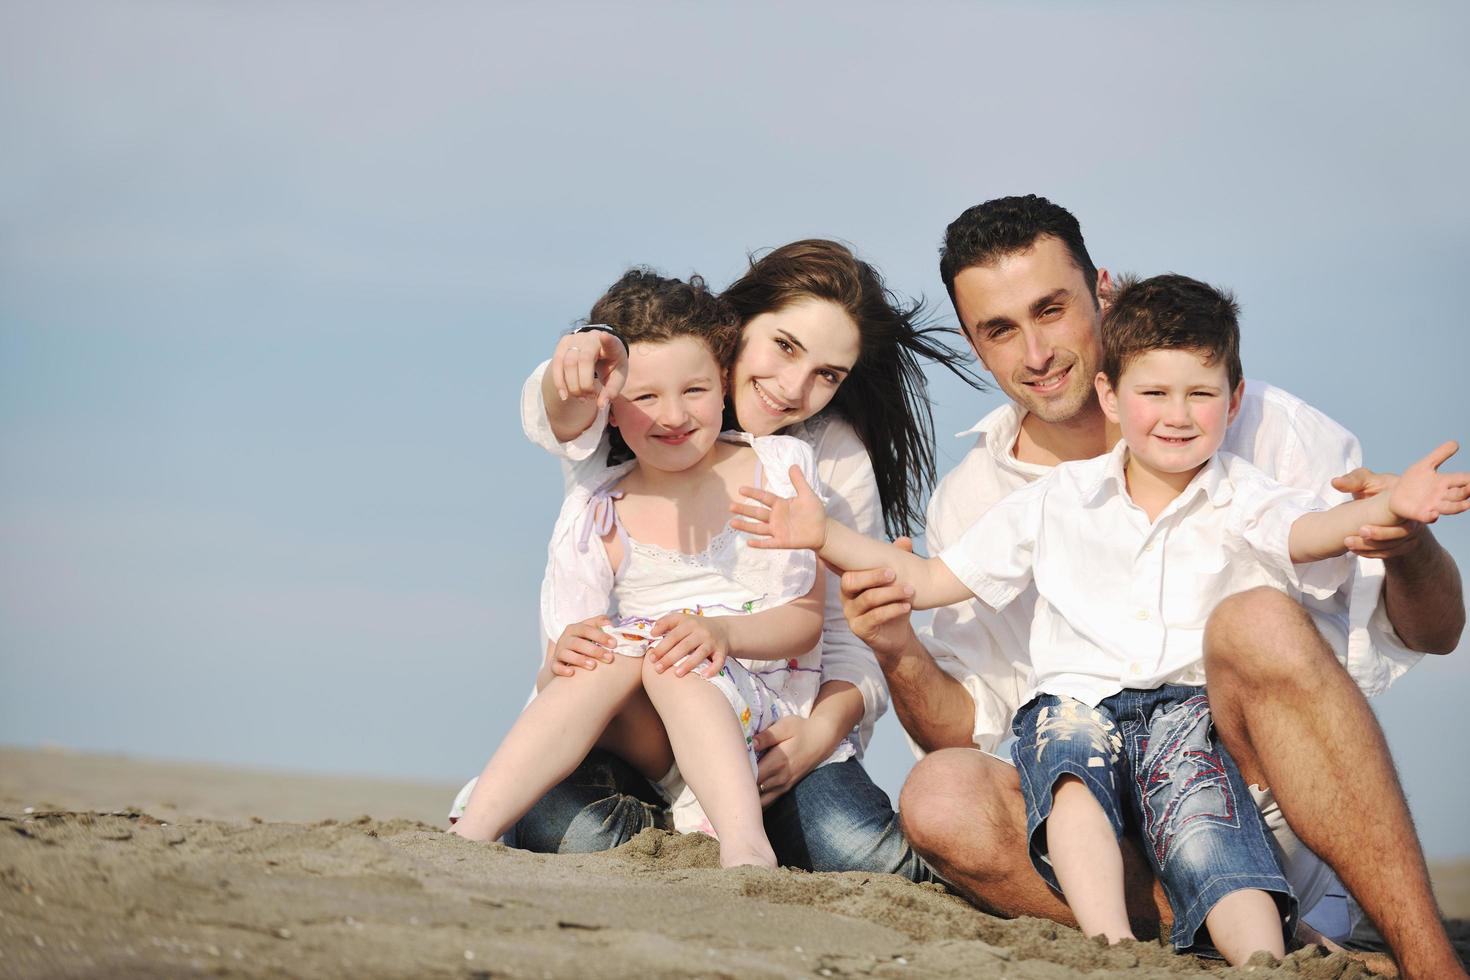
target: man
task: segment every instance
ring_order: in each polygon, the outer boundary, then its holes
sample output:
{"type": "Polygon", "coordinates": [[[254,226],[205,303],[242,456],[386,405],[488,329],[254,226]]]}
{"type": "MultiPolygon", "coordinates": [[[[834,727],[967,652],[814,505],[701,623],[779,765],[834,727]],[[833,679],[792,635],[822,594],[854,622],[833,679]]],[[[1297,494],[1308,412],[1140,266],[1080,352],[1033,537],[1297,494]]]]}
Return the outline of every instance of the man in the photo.
{"type": "MultiPolygon", "coordinates": [[[[1207,684],[1216,725],[1248,782],[1271,789],[1260,801],[1268,821],[1285,819],[1307,847],[1331,866],[1376,923],[1408,976],[1464,976],[1438,918],[1421,852],[1385,743],[1364,695],[1380,692],[1423,653],[1452,651],[1466,620],[1457,568],[1426,528],[1410,527],[1372,530],[1348,545],[1360,556],[1354,578],[1333,601],[1305,606],[1271,590],[1255,590],[1226,599],[1210,618],[1205,637],[1207,684]]],[[[926,536],[936,554],[1003,496],[1063,461],[1090,458],[1107,451],[1118,435],[1106,425],[1092,386],[1100,358],[1100,312],[1112,285],[1107,271],[1094,268],[1073,215],[1040,197],[992,200],[967,211],[948,228],[940,269],[968,342],[1011,401],[977,424],[978,444],[939,486],[930,505],[926,536]]],[[[922,639],[910,627],[906,598],[885,569],[848,572],[842,580],[847,615],[855,633],[875,649],[900,719],[925,756],[904,786],[900,806],[905,833],[915,848],[976,904],[1004,915],[1034,915],[1071,923],[1069,909],[1034,871],[1026,854],[1024,809],[1014,768],[987,752],[1002,740],[1025,689],[1032,601],[1018,600],[999,616],[972,602],[940,610],[922,639]]],[[[1248,382],[1245,404],[1223,448],[1251,460],[1281,481],[1324,493],[1328,482],[1344,493],[1373,493],[1384,478],[1359,467],[1357,441],[1329,419],[1282,391],[1248,382]]],[[[1284,831],[1287,871],[1306,905],[1321,896],[1328,873],[1284,831]]],[[[1142,860],[1134,862],[1130,906],[1136,917],[1157,916],[1142,860]]]]}

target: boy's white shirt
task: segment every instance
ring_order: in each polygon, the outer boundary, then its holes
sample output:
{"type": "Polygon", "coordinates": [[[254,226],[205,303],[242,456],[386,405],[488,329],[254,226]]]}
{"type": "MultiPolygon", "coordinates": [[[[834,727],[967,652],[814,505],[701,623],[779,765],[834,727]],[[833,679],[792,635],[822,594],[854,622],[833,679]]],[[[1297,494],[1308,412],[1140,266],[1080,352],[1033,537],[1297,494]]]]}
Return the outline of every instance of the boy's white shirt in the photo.
{"type": "Polygon", "coordinates": [[[1207,617],[1224,597],[1259,585],[1328,600],[1351,572],[1347,556],[1298,566],[1291,562],[1288,543],[1292,523],[1304,513],[1325,508],[1316,494],[1277,483],[1237,455],[1217,452],[1153,522],[1128,495],[1124,470],[1128,447],[1121,440],[1112,452],[1094,459],[1064,463],[995,504],[938,558],[977,596],[999,612],[1029,588],[1037,593],[1030,630],[1031,678],[1025,699],[1041,693],[1068,697],[1092,706],[1125,688],[1151,689],[1164,684],[1204,685],[1203,634],[1207,617]]]}
{"type": "MultiPolygon", "coordinates": [[[[869,455],[851,426],[837,418],[819,417],[787,428],[783,434],[803,441],[813,451],[817,481],[827,495],[828,515],[867,536],[878,538],[884,535],[880,498],[869,455]]],[[[839,680],[852,684],[863,695],[864,715],[850,738],[859,759],[871,737],[875,723],[888,708],[889,695],[885,679],[870,648],[853,635],[842,610],[839,575],[827,574],[822,644],[821,681],[839,680]]],[[[522,388],[521,415],[523,430],[530,441],[562,460],[564,480],[569,488],[573,471],[570,464],[589,459],[606,459],[607,447],[607,407],[603,408],[589,428],[573,440],[560,443],[553,432],[542,400],[541,383],[550,362],[546,360],[531,373],[522,388]]]]}
{"type": "MultiPolygon", "coordinates": [[[[931,624],[918,632],[920,640],[942,669],[964,684],[976,704],[972,743],[990,752],[1008,735],[1012,715],[1025,701],[1031,686],[1030,637],[1036,591],[1031,585],[998,614],[974,600],[936,610],[931,624]]],[[[1329,482],[1362,464],[1358,440],[1327,416],[1286,392],[1262,382],[1247,381],[1240,413],[1228,432],[1222,450],[1246,459],[1275,481],[1309,491],[1331,506],[1350,498],[1332,489],[1329,482]]],[[[926,538],[930,554],[941,554],[1003,497],[1051,472],[1053,468],[1018,461],[1013,451],[1023,413],[1017,405],[1006,402],[962,435],[977,434],[976,445],[940,483],[928,507],[926,538]]],[[[1383,561],[1353,558],[1349,578],[1330,599],[1303,598],[1303,603],[1355,681],[1368,696],[1379,694],[1423,656],[1404,647],[1388,620],[1382,601],[1383,561]]]]}

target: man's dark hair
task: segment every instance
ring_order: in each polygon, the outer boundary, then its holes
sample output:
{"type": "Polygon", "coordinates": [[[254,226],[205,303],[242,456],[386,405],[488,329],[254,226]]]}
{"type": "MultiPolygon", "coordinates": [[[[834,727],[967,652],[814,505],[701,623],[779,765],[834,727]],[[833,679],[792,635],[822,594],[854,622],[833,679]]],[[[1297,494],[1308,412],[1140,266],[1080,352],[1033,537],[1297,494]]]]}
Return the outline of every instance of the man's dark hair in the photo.
{"type": "Polygon", "coordinates": [[[1126,278],[1120,281],[1102,321],[1103,360],[1100,368],[1115,389],[1122,373],[1132,359],[1153,350],[1183,350],[1200,352],[1209,364],[1224,363],[1232,393],[1243,378],[1239,349],[1239,308],[1232,294],[1191,278],[1172,273],[1141,280],[1126,278]]]}
{"type": "Polygon", "coordinates": [[[1076,267],[1082,272],[1088,290],[1096,302],[1097,270],[1087,251],[1078,221],[1069,211],[1036,194],[998,198],[970,207],[948,226],[940,257],[940,275],[953,303],[955,277],[966,268],[993,263],[1003,257],[1031,249],[1042,235],[1054,237],[1065,245],[1076,267]]]}

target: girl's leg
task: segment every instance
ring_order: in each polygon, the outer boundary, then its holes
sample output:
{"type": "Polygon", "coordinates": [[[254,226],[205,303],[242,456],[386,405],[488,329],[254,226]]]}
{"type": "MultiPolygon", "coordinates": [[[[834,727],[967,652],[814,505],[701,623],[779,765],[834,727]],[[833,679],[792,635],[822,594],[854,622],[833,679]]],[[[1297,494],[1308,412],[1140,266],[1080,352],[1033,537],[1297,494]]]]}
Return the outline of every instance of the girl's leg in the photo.
{"type": "Polygon", "coordinates": [[[1046,822],[1047,849],[1056,878],[1083,934],[1087,936],[1105,935],[1110,943],[1134,938],[1126,912],[1123,866],[1121,851],[1106,813],[1087,786],[1075,776],[1063,775],[1055,784],[1052,810],[1046,822]]]}
{"type": "Polygon", "coordinates": [[[679,677],[669,670],[661,674],[648,667],[643,671],[644,687],[665,725],[680,772],[693,791],[719,837],[722,866],[753,865],[776,868],[776,857],[764,832],[761,806],[742,731],[725,695],[712,684],[693,674],[679,677]]]}
{"type": "Polygon", "coordinates": [[[1213,945],[1232,966],[1242,965],[1257,951],[1265,950],[1279,961],[1285,954],[1281,913],[1273,897],[1261,889],[1243,889],[1228,893],[1218,901],[1206,916],[1205,921],[1213,945]]]}
{"type": "Polygon", "coordinates": [[[650,781],[656,784],[667,774],[674,761],[667,733],[663,723],[644,690],[639,689],[632,694],[598,739],[595,747],[612,753],[631,765],[650,781]]]}
{"type": "Polygon", "coordinates": [[[641,682],[641,661],[617,655],[612,662],[570,677],[555,677],[523,711],[482,772],[463,815],[450,831],[473,840],[496,840],[539,799],[574,770],[641,682]]]}

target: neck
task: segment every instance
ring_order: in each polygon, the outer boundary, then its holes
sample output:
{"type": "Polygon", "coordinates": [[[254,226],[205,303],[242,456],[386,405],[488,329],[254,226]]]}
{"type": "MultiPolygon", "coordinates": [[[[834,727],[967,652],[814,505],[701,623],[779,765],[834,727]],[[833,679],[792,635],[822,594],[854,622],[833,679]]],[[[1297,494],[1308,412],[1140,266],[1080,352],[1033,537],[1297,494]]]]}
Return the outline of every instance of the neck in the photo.
{"type": "Polygon", "coordinates": [[[1017,460],[1042,465],[1055,465],[1061,462],[1093,458],[1106,452],[1112,441],[1117,440],[1115,430],[1110,439],[1107,422],[1095,398],[1088,401],[1084,408],[1070,419],[1056,422],[1046,422],[1029,412],[1023,417],[1014,450],[1017,460]]]}
{"type": "Polygon", "coordinates": [[[1204,464],[1187,471],[1175,473],[1161,472],[1145,466],[1130,451],[1125,468],[1125,478],[1129,496],[1136,505],[1143,509],[1151,522],[1155,520],[1163,510],[1185,490],[1204,464]]]}

